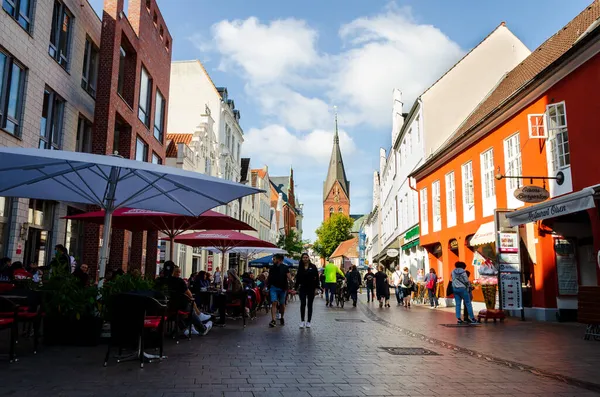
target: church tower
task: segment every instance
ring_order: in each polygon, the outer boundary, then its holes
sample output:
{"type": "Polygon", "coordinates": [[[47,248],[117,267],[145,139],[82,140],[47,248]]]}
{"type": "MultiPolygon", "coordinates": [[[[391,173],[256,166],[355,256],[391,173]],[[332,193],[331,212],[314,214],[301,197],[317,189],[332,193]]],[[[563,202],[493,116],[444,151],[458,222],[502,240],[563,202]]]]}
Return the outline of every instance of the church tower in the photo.
{"type": "Polygon", "coordinates": [[[329,219],[332,213],[342,213],[349,217],[350,211],[350,182],[347,180],[340,148],[339,143],[338,125],[337,112],[335,118],[335,128],[333,146],[327,177],[323,186],[323,221],[329,219]]]}

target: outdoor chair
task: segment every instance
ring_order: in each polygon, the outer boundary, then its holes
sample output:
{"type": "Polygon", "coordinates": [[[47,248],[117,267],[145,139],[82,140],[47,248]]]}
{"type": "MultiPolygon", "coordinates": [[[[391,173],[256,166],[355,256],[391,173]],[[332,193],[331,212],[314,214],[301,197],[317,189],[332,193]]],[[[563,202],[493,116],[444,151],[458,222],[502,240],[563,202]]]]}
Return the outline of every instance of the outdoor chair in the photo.
{"type": "Polygon", "coordinates": [[[175,339],[177,344],[179,344],[180,334],[180,330],[188,329],[188,340],[191,340],[192,333],[191,332],[192,326],[193,302],[187,295],[179,293],[170,293],[169,296],[167,314],[168,328],[168,332],[173,339],[175,339]]]}
{"type": "Polygon", "coordinates": [[[226,303],[226,309],[233,311],[237,311],[241,312],[242,320],[244,329],[246,326],[246,309],[247,295],[246,291],[241,291],[237,296],[232,296],[230,300],[226,303]]]}
{"type": "Polygon", "coordinates": [[[151,363],[153,359],[163,359],[164,327],[167,315],[167,307],[151,296],[133,293],[124,293],[114,296],[109,303],[111,318],[110,317],[111,334],[103,366],[107,366],[111,349],[115,347],[119,349],[118,363],[126,361],[139,360],[142,369],[146,360],[151,363]],[[147,339],[151,336],[158,341],[159,357],[145,353],[147,345],[147,339]],[[126,357],[121,356],[123,349],[131,349],[136,352],[126,357]]]}
{"type": "Polygon", "coordinates": [[[15,348],[17,337],[17,333],[18,329],[17,326],[18,306],[11,301],[5,298],[0,296],[0,311],[7,313],[12,313],[12,316],[8,317],[0,318],[0,330],[10,330],[9,351],[9,362],[11,363],[16,360],[15,348]]]}
{"type": "MultiPolygon", "coordinates": [[[[19,334],[18,333],[19,324],[23,324],[23,334],[29,337],[31,329],[33,332],[33,353],[37,355],[37,351],[39,344],[39,337],[41,324],[43,316],[41,305],[41,300],[39,292],[30,290],[19,289],[10,292],[11,296],[18,297],[18,299],[11,299],[12,303],[17,304],[17,316],[15,320],[16,322],[17,334],[15,343],[18,343],[19,334]]],[[[0,318],[12,318],[14,314],[10,311],[0,310],[0,318]]]]}

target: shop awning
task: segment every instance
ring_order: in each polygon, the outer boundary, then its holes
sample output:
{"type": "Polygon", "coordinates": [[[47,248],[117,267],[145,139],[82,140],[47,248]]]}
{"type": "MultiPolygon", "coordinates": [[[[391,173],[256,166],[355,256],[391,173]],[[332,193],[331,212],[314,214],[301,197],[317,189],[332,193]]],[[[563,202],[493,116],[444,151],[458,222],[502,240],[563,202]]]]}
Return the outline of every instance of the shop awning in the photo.
{"type": "Polygon", "coordinates": [[[481,225],[471,239],[469,243],[470,246],[475,246],[487,244],[495,242],[495,226],[493,221],[481,225]]]}
{"type": "Polygon", "coordinates": [[[404,250],[408,250],[413,247],[419,246],[420,242],[419,238],[401,246],[401,249],[404,250]]]}
{"type": "Polygon", "coordinates": [[[594,196],[599,189],[600,185],[584,188],[580,191],[572,193],[541,203],[524,208],[507,214],[506,216],[511,226],[515,226],[545,219],[557,217],[589,209],[595,207],[594,196]]]}

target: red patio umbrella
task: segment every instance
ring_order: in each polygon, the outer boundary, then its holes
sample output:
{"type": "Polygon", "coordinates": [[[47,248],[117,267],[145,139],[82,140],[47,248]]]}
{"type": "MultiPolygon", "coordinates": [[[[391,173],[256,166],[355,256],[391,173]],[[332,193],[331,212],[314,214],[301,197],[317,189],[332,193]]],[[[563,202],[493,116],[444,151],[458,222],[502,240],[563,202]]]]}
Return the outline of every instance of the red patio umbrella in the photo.
{"type": "MultiPolygon", "coordinates": [[[[186,231],[193,230],[211,230],[215,229],[254,230],[256,229],[241,221],[226,215],[210,210],[205,212],[198,216],[188,216],[148,210],[125,208],[121,208],[113,211],[112,224],[113,229],[120,229],[132,231],[141,231],[148,230],[161,232],[167,236],[166,240],[170,240],[170,258],[172,261],[174,245],[174,238],[186,231]]],[[[64,219],[78,220],[103,225],[104,223],[105,211],[98,211],[64,217],[64,219]]]]}
{"type": "MultiPolygon", "coordinates": [[[[229,251],[237,247],[268,248],[277,248],[277,246],[271,243],[246,234],[231,230],[213,230],[187,234],[176,237],[174,241],[178,243],[194,247],[214,248],[222,253],[222,264],[221,268],[225,271],[225,254],[229,251]]],[[[223,278],[220,279],[222,283],[223,278]]]]}

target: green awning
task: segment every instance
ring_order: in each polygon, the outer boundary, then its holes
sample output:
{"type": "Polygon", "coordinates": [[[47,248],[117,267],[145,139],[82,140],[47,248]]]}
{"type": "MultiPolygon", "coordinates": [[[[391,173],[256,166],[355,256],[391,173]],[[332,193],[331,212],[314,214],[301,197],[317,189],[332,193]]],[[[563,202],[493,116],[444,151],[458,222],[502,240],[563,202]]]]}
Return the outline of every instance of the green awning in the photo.
{"type": "Polygon", "coordinates": [[[406,240],[411,240],[416,237],[418,237],[420,236],[420,232],[419,225],[416,225],[416,226],[411,229],[410,229],[405,233],[404,238],[406,240]]]}
{"type": "Polygon", "coordinates": [[[407,250],[413,247],[421,245],[420,244],[420,239],[416,239],[402,246],[402,250],[407,250]]]}

